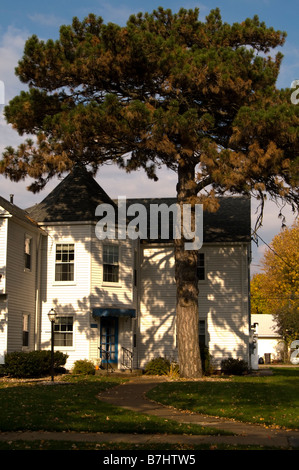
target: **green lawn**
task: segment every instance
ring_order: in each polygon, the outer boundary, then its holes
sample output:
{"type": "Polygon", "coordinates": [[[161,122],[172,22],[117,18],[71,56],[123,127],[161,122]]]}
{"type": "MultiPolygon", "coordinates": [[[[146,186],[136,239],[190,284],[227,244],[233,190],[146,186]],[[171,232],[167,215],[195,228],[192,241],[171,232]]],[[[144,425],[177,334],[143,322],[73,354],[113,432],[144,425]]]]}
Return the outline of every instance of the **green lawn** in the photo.
{"type": "Polygon", "coordinates": [[[219,431],[207,429],[197,425],[180,424],[159,418],[139,414],[99,401],[98,394],[103,390],[121,383],[121,379],[109,377],[90,377],[78,379],[70,375],[67,382],[63,384],[55,383],[50,385],[34,382],[0,381],[0,431],[38,430],[51,431],[102,432],[145,433],[198,434],[219,434],[219,431]]]}
{"type": "Polygon", "coordinates": [[[245,422],[264,424],[270,426],[284,427],[290,429],[299,429],[299,368],[273,368],[273,376],[252,376],[232,377],[227,380],[219,377],[219,380],[166,383],[160,385],[148,394],[149,398],[174,407],[215,416],[231,418],[245,422]]]}
{"type": "MultiPolygon", "coordinates": [[[[98,432],[197,434],[221,434],[216,430],[206,429],[199,426],[179,424],[162,419],[134,413],[99,401],[98,394],[103,390],[121,383],[124,379],[113,377],[76,377],[69,375],[65,384],[54,383],[50,385],[34,382],[10,381],[0,381],[0,431],[23,431],[28,430],[98,432]]],[[[285,369],[274,369],[274,375],[269,377],[235,377],[193,381],[179,381],[163,383],[148,394],[150,398],[175,407],[238,420],[293,429],[299,429],[298,387],[299,383],[299,368],[285,369]]],[[[124,443],[83,443],[41,440],[29,442],[18,441],[0,442],[0,450],[29,450],[118,450],[142,450],[227,449],[253,449],[262,447],[250,447],[202,444],[191,446],[180,444],[147,444],[133,445],[124,443]]]]}

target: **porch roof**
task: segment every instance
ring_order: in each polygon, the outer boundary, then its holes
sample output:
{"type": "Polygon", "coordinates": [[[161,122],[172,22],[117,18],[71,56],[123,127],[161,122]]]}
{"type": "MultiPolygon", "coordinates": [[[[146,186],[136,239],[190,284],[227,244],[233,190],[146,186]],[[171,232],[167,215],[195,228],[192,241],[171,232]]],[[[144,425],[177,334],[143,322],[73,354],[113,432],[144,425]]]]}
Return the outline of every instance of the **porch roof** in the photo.
{"type": "Polygon", "coordinates": [[[134,317],[136,316],[136,311],[135,309],[117,308],[94,308],[92,312],[93,317],[121,317],[125,316],[134,317]]]}

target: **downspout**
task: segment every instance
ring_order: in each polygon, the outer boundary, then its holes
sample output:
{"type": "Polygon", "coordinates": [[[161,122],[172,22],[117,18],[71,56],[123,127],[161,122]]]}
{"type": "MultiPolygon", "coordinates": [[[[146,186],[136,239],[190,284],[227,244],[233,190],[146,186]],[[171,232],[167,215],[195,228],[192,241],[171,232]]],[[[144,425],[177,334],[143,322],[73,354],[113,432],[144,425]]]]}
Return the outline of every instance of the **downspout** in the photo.
{"type": "Polygon", "coordinates": [[[41,296],[40,292],[41,290],[41,259],[42,243],[42,239],[43,235],[39,232],[38,237],[37,250],[36,273],[36,288],[35,311],[35,335],[34,350],[40,350],[40,337],[41,317],[41,304],[40,306],[41,296]]]}
{"type": "Polygon", "coordinates": [[[252,369],[252,356],[253,350],[252,352],[251,337],[252,332],[251,323],[251,287],[250,276],[251,272],[250,267],[252,259],[251,240],[247,247],[248,267],[248,315],[248,319],[249,333],[248,331],[249,337],[249,346],[248,344],[249,352],[249,368],[252,369]]]}

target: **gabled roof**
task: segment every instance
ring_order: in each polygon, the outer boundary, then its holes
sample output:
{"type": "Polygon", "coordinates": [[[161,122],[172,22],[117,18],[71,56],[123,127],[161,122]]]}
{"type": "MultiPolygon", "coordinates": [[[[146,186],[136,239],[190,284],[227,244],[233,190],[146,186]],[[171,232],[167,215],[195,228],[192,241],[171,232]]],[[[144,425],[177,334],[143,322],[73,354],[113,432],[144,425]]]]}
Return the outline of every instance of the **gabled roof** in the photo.
{"type": "MultiPolygon", "coordinates": [[[[61,222],[83,222],[100,220],[95,214],[97,205],[104,203],[113,205],[117,221],[117,201],[113,201],[95,180],[90,172],[83,167],[78,165],[73,170],[42,202],[27,210],[31,217],[38,222],[42,223],[61,222]]],[[[251,236],[251,226],[250,199],[246,197],[225,197],[220,199],[220,207],[217,212],[213,213],[205,211],[203,217],[203,242],[250,242],[251,236]]],[[[150,240],[149,231],[150,204],[165,204],[169,206],[176,203],[176,198],[140,198],[132,199],[126,199],[127,206],[137,203],[142,204],[146,209],[148,216],[148,233],[147,240],[151,242],[165,242],[160,236],[157,240],[150,240]]],[[[169,240],[173,240],[171,214],[170,212],[169,225],[170,233],[169,240]]]]}
{"type": "MultiPolygon", "coordinates": [[[[250,242],[251,238],[251,203],[250,198],[238,196],[239,197],[223,197],[219,199],[220,205],[219,209],[215,212],[204,211],[203,216],[203,243],[245,242],[250,242]]],[[[144,205],[147,209],[149,215],[150,210],[149,206],[152,204],[165,204],[169,207],[177,202],[175,198],[156,198],[142,199],[137,198],[135,199],[127,199],[127,206],[131,204],[138,203],[144,205]]],[[[171,212],[169,217],[170,239],[173,239],[172,228],[172,215],[171,212]]],[[[153,242],[163,242],[160,236],[158,240],[150,240],[153,242]]],[[[149,220],[148,216],[148,234],[150,233],[149,220]]]]}
{"type": "MultiPolygon", "coordinates": [[[[35,227],[38,227],[36,221],[32,219],[28,212],[20,208],[14,204],[8,201],[4,198],[0,196],[0,208],[2,208],[10,215],[16,218],[21,221],[31,225],[35,227]]],[[[2,215],[8,215],[6,214],[0,213],[0,217],[2,215]]]]}
{"type": "Polygon", "coordinates": [[[79,221],[83,222],[96,220],[95,211],[97,206],[102,203],[114,204],[107,194],[95,180],[90,172],[87,171],[84,166],[77,165],[67,177],[63,179],[53,191],[40,203],[28,209],[30,216],[38,222],[75,222],[79,221]]]}

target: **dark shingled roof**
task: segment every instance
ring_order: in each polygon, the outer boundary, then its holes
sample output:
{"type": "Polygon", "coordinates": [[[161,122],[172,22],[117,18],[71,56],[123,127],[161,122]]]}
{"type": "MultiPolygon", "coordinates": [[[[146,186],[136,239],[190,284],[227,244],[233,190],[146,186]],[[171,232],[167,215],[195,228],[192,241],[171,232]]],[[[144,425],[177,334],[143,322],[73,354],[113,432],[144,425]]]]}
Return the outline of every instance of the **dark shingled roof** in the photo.
{"type": "MultiPolygon", "coordinates": [[[[250,198],[238,196],[239,197],[223,197],[219,199],[220,203],[219,209],[215,212],[204,211],[203,216],[203,243],[228,242],[250,242],[251,238],[251,203],[250,198]]],[[[142,199],[137,198],[135,199],[127,199],[127,206],[136,203],[143,204],[147,209],[147,214],[150,214],[149,204],[165,204],[169,207],[177,202],[175,198],[156,198],[142,199]]],[[[170,238],[172,240],[172,214],[169,212],[170,238]]],[[[159,236],[159,240],[150,240],[153,242],[163,241],[159,236]]],[[[150,233],[148,224],[148,234],[150,233]]],[[[149,225],[149,216],[148,223],[149,225]]]]}
{"type": "Polygon", "coordinates": [[[97,206],[102,203],[114,204],[106,193],[95,180],[90,172],[86,171],[85,167],[76,166],[70,174],[60,182],[56,188],[40,203],[26,210],[32,218],[39,222],[64,222],[91,221],[95,220],[95,211],[97,206]]]}
{"type": "Polygon", "coordinates": [[[32,219],[28,212],[20,208],[14,204],[8,201],[4,198],[0,196],[0,206],[2,207],[14,217],[15,217],[23,222],[29,223],[30,224],[36,227],[38,227],[36,221],[32,219]]]}
{"type": "MultiPolygon", "coordinates": [[[[32,218],[39,222],[47,223],[56,222],[96,221],[100,218],[95,216],[95,211],[97,206],[102,203],[113,204],[115,209],[117,223],[117,201],[112,201],[108,195],[95,180],[92,175],[83,167],[78,166],[40,203],[27,210],[32,218]]],[[[244,197],[225,197],[220,199],[220,207],[216,213],[204,212],[203,216],[204,234],[203,240],[205,243],[220,242],[249,242],[251,238],[251,221],[250,198],[244,197]]],[[[127,206],[136,203],[142,204],[146,207],[148,216],[150,212],[149,208],[150,204],[161,204],[165,203],[169,206],[177,202],[175,198],[147,198],[149,199],[137,198],[135,199],[127,198],[127,206]]],[[[169,224],[172,229],[172,224],[171,215],[170,213],[169,224]]],[[[153,242],[162,242],[160,236],[158,240],[150,240],[153,242]]],[[[170,239],[173,237],[170,229],[170,239]]],[[[130,217],[131,221],[135,217],[130,217]]]]}

